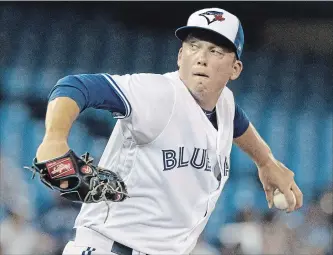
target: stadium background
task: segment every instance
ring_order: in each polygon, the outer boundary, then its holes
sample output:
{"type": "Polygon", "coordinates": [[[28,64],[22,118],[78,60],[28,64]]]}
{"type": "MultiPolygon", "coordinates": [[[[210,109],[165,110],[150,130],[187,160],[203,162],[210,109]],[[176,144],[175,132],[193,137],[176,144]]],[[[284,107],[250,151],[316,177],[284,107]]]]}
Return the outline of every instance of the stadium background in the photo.
{"type": "MultiPolygon", "coordinates": [[[[72,234],[71,228],[80,207],[67,202],[46,188],[38,180],[30,181],[31,175],[21,167],[30,164],[44,133],[44,120],[48,93],[58,79],[69,74],[106,72],[121,74],[137,72],[167,72],[176,70],[176,57],[180,43],[174,36],[174,29],[185,24],[188,16],[199,8],[220,7],[236,14],[242,22],[245,34],[245,46],[242,58],[244,65],[244,70],[239,79],[229,84],[236,98],[272,149],[277,158],[283,162],[295,172],[297,181],[304,194],[304,207],[299,211],[289,214],[267,209],[265,198],[254,165],[236,146],[232,153],[231,176],[196,249],[197,254],[332,254],[332,131],[333,3],[327,2],[103,2],[39,2],[1,2],[0,7],[0,99],[1,174],[0,225],[0,254],[61,254],[61,250],[72,234]]],[[[98,160],[115,123],[110,113],[99,110],[86,110],[72,128],[69,144],[78,153],[89,151],[98,160]]]]}

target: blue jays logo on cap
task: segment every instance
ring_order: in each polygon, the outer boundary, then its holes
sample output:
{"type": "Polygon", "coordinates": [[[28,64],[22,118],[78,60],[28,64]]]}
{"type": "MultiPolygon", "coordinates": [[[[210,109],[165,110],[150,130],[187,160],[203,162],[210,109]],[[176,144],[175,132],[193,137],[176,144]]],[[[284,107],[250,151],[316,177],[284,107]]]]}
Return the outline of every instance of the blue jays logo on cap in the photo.
{"type": "Polygon", "coordinates": [[[207,21],[208,25],[216,21],[220,21],[221,22],[225,20],[225,18],[223,16],[223,12],[215,11],[206,11],[205,13],[199,14],[199,16],[203,16],[207,21]],[[214,17],[211,17],[212,16],[214,17]]]}
{"type": "Polygon", "coordinates": [[[187,21],[187,25],[182,27],[178,28],[175,32],[176,37],[183,41],[187,36],[190,33],[194,30],[199,29],[204,32],[204,30],[213,32],[225,38],[230,41],[233,45],[237,57],[239,60],[242,53],[244,41],[244,35],[241,23],[239,19],[234,15],[222,9],[218,8],[208,8],[199,10],[191,14],[187,21]]]}

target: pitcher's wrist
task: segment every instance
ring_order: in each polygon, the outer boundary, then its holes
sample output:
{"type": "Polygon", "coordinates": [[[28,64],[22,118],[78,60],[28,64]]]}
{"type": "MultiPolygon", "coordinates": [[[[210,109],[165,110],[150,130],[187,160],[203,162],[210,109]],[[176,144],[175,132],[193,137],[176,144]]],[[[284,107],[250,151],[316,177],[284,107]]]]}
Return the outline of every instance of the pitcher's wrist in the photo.
{"type": "Polygon", "coordinates": [[[265,158],[260,159],[256,161],[255,162],[256,166],[257,164],[258,169],[265,168],[271,165],[276,164],[276,160],[273,155],[274,154],[269,153],[265,158]]]}

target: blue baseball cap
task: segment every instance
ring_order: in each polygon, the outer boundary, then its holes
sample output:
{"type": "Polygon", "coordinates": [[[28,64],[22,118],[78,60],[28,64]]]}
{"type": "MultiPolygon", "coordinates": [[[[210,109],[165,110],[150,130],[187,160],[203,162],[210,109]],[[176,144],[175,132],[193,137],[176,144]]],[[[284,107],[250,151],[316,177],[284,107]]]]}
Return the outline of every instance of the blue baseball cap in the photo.
{"type": "Polygon", "coordinates": [[[229,41],[234,48],[237,57],[239,60],[242,53],[244,42],[244,35],[242,26],[240,20],[234,15],[222,9],[218,8],[207,8],[194,12],[189,18],[186,26],[181,27],[176,30],[175,34],[177,38],[183,41],[187,36],[190,33],[197,30],[206,31],[212,32],[213,34],[221,36],[229,41]]]}

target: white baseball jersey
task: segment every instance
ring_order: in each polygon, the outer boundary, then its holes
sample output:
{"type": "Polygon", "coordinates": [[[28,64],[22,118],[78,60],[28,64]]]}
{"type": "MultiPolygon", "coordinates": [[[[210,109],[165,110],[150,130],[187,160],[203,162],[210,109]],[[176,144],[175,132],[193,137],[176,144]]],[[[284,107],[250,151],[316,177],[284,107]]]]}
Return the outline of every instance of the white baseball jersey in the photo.
{"type": "MultiPolygon", "coordinates": [[[[110,202],[102,202],[95,204],[83,204],[74,226],[79,230],[89,228],[91,232],[118,242],[146,254],[189,254],[194,247],[200,234],[203,230],[215,206],[217,200],[229,175],[229,160],[233,139],[233,124],[235,105],[232,92],[227,88],[223,90],[216,107],[218,126],[218,132],[214,127],[181,80],[177,71],[163,75],[153,74],[113,75],[105,76],[120,96],[127,107],[127,111],[123,119],[118,121],[101,158],[99,165],[103,167],[119,173],[126,183],[130,198],[118,203],[110,202]]],[[[103,244],[95,243],[95,248],[103,244]]]]}

